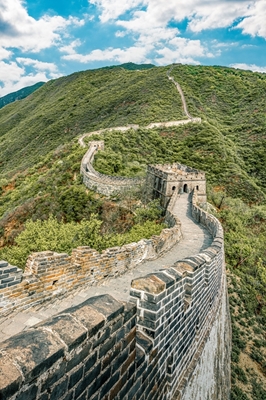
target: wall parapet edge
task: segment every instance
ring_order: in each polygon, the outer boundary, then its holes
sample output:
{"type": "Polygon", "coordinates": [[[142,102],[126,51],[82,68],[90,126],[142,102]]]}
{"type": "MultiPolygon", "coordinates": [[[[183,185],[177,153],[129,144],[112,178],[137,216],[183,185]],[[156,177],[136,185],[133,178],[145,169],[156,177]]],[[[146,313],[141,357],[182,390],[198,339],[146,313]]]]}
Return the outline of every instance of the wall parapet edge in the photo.
{"type": "MultiPolygon", "coordinates": [[[[162,379],[166,373],[169,398],[182,399],[186,392],[188,383],[196,366],[199,361],[217,316],[223,306],[224,299],[227,295],[225,269],[224,252],[223,229],[219,221],[212,215],[201,209],[197,204],[197,193],[195,189],[192,196],[192,215],[196,221],[206,226],[213,238],[212,244],[200,253],[177,262],[172,266],[136,279],[132,281],[131,300],[137,305],[137,330],[151,341],[153,345],[153,351],[157,350],[160,357],[158,361],[159,375],[156,379],[162,379]]],[[[206,398],[219,399],[230,399],[230,344],[228,350],[229,357],[222,360],[219,366],[222,385],[211,389],[217,394],[205,393],[206,398]]],[[[224,328],[230,342],[230,323],[224,315],[224,328]]]]}
{"type": "Polygon", "coordinates": [[[12,266],[6,261],[0,261],[0,281],[3,282],[0,286],[0,318],[5,316],[15,311],[18,312],[22,310],[51,300],[55,297],[63,297],[70,292],[88,285],[93,285],[110,278],[123,274],[132,269],[137,265],[145,260],[150,260],[155,259],[167,251],[182,238],[181,224],[177,217],[169,210],[166,215],[165,220],[169,227],[162,230],[159,236],[155,235],[148,239],[142,239],[138,242],[126,244],[120,247],[115,247],[104,250],[100,253],[98,251],[87,246],[81,246],[72,250],[71,256],[65,253],[57,253],[49,250],[37,253],[33,253],[28,257],[24,274],[21,269],[12,266]]]}
{"type": "MultiPolygon", "coordinates": [[[[198,254],[176,262],[170,267],[137,279],[133,280],[131,290],[131,303],[117,301],[109,295],[98,296],[90,298],[80,305],[64,311],[26,331],[14,336],[2,343],[0,354],[0,393],[7,400],[32,398],[38,400],[65,400],[66,395],[78,400],[121,399],[156,400],[183,399],[188,383],[192,380],[195,367],[201,356],[221,306],[221,300],[226,291],[224,268],[223,231],[218,220],[196,206],[196,192],[192,198],[193,216],[208,227],[213,236],[213,242],[208,248],[198,254]]],[[[47,265],[39,253],[37,263],[31,262],[28,268],[40,275],[47,265]]],[[[83,258],[93,254],[94,250],[87,247],[77,249],[76,262],[81,268],[83,258]]],[[[229,386],[224,385],[224,389],[211,398],[217,400],[229,399],[229,386]]],[[[63,269],[69,261],[70,256],[64,255],[63,269]]],[[[221,368],[222,384],[228,373],[221,368]]],[[[53,257],[53,252],[46,252],[46,258],[53,257]]],[[[196,400],[198,397],[189,397],[190,400],[196,400]]],[[[167,211],[171,212],[171,201],[167,211]]]]}

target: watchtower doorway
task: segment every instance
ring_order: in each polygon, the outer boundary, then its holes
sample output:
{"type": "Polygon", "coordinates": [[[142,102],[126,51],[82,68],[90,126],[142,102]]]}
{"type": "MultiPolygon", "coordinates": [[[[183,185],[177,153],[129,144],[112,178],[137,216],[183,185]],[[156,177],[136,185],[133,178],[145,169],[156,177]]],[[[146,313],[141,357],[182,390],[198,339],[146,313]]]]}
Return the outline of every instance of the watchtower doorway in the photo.
{"type": "Polygon", "coordinates": [[[183,191],[184,193],[188,193],[188,185],[186,184],[184,184],[183,191]]]}

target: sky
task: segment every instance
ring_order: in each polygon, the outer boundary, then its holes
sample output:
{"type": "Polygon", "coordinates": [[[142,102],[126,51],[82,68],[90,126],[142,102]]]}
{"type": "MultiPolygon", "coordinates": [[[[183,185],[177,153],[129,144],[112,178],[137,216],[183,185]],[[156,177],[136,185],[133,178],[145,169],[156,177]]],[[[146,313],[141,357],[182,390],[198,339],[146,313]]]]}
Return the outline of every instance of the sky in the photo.
{"type": "Polygon", "coordinates": [[[175,63],[198,65],[221,65],[261,72],[266,72],[266,0],[50,0],[0,0],[0,97],[34,83],[53,79],[79,71],[128,62],[141,63],[150,63],[160,66],[175,63]]]}

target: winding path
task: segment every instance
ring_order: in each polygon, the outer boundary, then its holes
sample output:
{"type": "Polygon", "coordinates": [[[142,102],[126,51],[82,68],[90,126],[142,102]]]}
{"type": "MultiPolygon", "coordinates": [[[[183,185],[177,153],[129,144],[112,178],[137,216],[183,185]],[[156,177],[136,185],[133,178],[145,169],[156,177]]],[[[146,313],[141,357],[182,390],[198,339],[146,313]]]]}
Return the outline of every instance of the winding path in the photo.
{"type": "Polygon", "coordinates": [[[181,220],[183,238],[178,244],[174,245],[170,251],[155,260],[146,261],[138,265],[137,267],[118,277],[105,281],[97,286],[88,286],[73,293],[68,297],[43,304],[39,306],[28,309],[13,316],[9,315],[5,321],[1,321],[0,326],[0,342],[58,313],[70,307],[80,304],[90,297],[108,293],[112,295],[119,300],[128,301],[131,282],[135,278],[147,275],[148,273],[155,272],[163,268],[171,265],[175,262],[189,256],[195,255],[210,245],[213,239],[206,228],[199,224],[195,223],[191,215],[191,204],[188,199],[188,194],[183,194],[177,199],[172,212],[181,220]]]}
{"type": "MultiPolygon", "coordinates": [[[[181,97],[182,104],[184,112],[188,119],[172,121],[164,122],[159,122],[151,123],[143,128],[150,129],[163,127],[167,127],[183,125],[190,123],[201,123],[201,118],[193,117],[189,114],[184,94],[181,87],[179,83],[175,81],[173,77],[170,74],[174,67],[174,65],[168,70],[167,75],[170,81],[174,83],[181,97]]],[[[110,131],[120,131],[124,132],[131,129],[138,129],[141,127],[137,124],[130,124],[127,126],[106,128],[95,131],[90,132],[83,135],[78,139],[79,144],[83,147],[87,147],[84,141],[85,137],[89,137],[93,135],[99,135],[105,132],[110,131]]]]}

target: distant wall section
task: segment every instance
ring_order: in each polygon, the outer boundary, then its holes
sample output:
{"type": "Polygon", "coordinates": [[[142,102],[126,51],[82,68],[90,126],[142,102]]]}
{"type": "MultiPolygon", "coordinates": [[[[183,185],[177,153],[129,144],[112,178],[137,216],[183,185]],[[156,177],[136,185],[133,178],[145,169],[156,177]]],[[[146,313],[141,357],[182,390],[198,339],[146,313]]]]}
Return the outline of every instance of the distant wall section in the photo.
{"type": "Polygon", "coordinates": [[[92,165],[95,153],[100,150],[104,149],[104,141],[92,141],[88,150],[82,159],[80,172],[83,177],[83,182],[86,187],[99,193],[109,196],[117,193],[131,188],[141,184],[144,180],[140,179],[119,177],[105,175],[98,172],[94,169],[92,165]]]}

